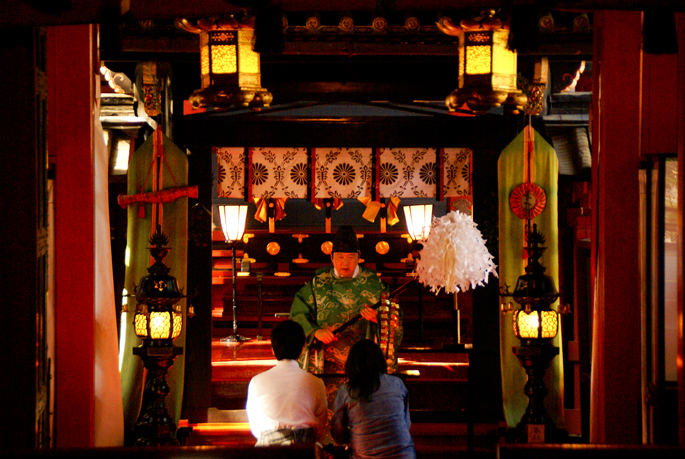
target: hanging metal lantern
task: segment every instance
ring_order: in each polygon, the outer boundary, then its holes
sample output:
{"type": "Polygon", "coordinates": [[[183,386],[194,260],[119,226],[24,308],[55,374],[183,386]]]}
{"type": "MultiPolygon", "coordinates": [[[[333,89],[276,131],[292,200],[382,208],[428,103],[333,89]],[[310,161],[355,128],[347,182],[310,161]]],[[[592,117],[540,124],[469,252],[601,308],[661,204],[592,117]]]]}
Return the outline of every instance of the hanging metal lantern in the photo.
{"type": "Polygon", "coordinates": [[[527,102],[527,96],[517,89],[517,53],[506,48],[510,29],[494,16],[495,10],[487,10],[478,18],[461,20],[460,27],[454,25],[449,18],[442,18],[438,24],[439,29],[445,33],[459,37],[459,87],[446,98],[446,104],[449,110],[453,111],[465,104],[473,111],[480,114],[485,113],[492,108],[502,106],[506,110],[517,114],[527,102]]]}
{"type": "Polygon", "coordinates": [[[253,51],[254,31],[254,18],[249,18],[241,22],[232,16],[226,19],[199,19],[196,25],[185,19],[177,21],[177,26],[189,32],[199,34],[200,40],[201,89],[194,91],[189,100],[194,109],[210,107],[221,108],[240,106],[256,109],[269,106],[273,98],[272,93],[261,87],[260,54],[253,51]]]}

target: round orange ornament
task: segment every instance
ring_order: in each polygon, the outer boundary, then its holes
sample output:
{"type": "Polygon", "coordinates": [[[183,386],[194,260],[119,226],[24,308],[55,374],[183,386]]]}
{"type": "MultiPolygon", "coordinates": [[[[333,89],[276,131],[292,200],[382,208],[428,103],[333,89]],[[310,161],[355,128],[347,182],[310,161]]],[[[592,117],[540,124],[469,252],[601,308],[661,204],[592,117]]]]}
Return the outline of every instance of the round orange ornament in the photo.
{"type": "Polygon", "coordinates": [[[321,246],[321,250],[324,254],[329,255],[332,253],[333,245],[331,241],[325,241],[321,246]]]}
{"type": "Polygon", "coordinates": [[[269,254],[273,256],[277,255],[280,251],[280,245],[276,242],[269,242],[267,245],[266,249],[269,254]]]}
{"type": "Polygon", "coordinates": [[[376,244],[375,249],[378,254],[383,255],[387,254],[389,251],[389,243],[385,241],[381,241],[376,244]]]}

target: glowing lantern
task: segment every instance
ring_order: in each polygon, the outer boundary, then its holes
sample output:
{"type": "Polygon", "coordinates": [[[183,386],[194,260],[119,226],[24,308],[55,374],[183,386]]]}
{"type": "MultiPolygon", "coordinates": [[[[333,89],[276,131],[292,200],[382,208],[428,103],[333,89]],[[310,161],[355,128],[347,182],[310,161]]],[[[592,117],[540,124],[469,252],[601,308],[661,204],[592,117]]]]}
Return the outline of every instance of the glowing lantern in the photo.
{"type": "Polygon", "coordinates": [[[183,314],[179,302],[183,297],[173,276],[169,275],[170,270],[162,261],[169,251],[166,246],[168,239],[158,226],[157,230],[150,239],[150,252],[155,261],[148,269],[149,274],[141,279],[135,291],[135,295],[138,305],[134,317],[134,331],[143,342],[141,346],[133,347],[133,354],[141,358],[147,373],[143,401],[148,406],[142,406],[139,416],[134,426],[134,431],[137,436],[136,446],[179,445],[178,440],[174,436],[176,426],[166,409],[164,401],[170,390],[165,378],[168,370],[173,364],[175,357],[183,353],[183,348],[174,346],[172,341],[181,334],[183,323],[183,314]]]}
{"type": "Polygon", "coordinates": [[[459,36],[459,87],[446,98],[446,104],[451,112],[465,104],[476,113],[486,113],[490,108],[502,106],[513,113],[518,113],[527,102],[527,96],[517,89],[517,54],[507,48],[509,30],[498,18],[494,17],[495,10],[489,10],[478,18],[461,20],[461,28],[456,27],[447,20],[443,20],[440,29],[449,34],[459,36]]]}
{"type": "Polygon", "coordinates": [[[525,274],[519,277],[512,298],[523,307],[513,313],[514,334],[521,340],[521,345],[512,349],[528,376],[523,390],[529,400],[526,410],[517,426],[525,442],[551,441],[556,430],[556,425],[545,409],[544,400],[547,391],[544,380],[544,373],[559,352],[559,348],[550,343],[558,332],[558,313],[550,308],[551,304],[557,300],[559,296],[553,277],[544,274],[545,268],[539,261],[545,248],[540,246],[546,239],[537,229],[537,225],[533,224],[532,230],[527,235],[528,244],[525,248],[529,260],[525,270],[525,274]]]}
{"type": "Polygon", "coordinates": [[[178,304],[182,297],[175,278],[169,275],[169,269],[162,261],[169,249],[163,246],[169,241],[165,235],[159,231],[149,240],[153,246],[149,249],[156,262],[148,268],[149,274],[142,278],[136,289],[136,298],[138,305],[134,317],[134,330],[137,336],[144,340],[152,340],[151,345],[156,346],[172,346],[173,340],[179,336],[182,330],[183,322],[182,310],[178,304]]]}
{"type": "Polygon", "coordinates": [[[528,234],[528,245],[525,249],[528,254],[528,263],[525,269],[526,273],[518,278],[515,290],[512,298],[523,307],[513,313],[513,325],[515,335],[522,340],[522,344],[540,344],[550,340],[557,335],[558,327],[558,313],[550,308],[551,304],[557,300],[559,296],[554,280],[551,276],[544,274],[545,268],[540,264],[539,259],[546,248],[539,245],[544,242],[544,236],[537,231],[537,226],[533,225],[533,231],[528,234]]]}
{"type": "Polygon", "coordinates": [[[196,26],[185,19],[176,22],[179,27],[200,36],[200,45],[201,89],[194,91],[189,99],[193,108],[242,106],[256,109],[269,106],[273,98],[271,93],[261,87],[260,54],[253,51],[254,27],[253,19],[240,22],[233,17],[217,20],[199,19],[196,26]]]}
{"type": "Polygon", "coordinates": [[[551,339],[556,336],[558,328],[558,316],[556,311],[550,310],[532,311],[529,313],[524,310],[518,310],[514,312],[513,321],[514,332],[517,337],[521,339],[551,339]]]}
{"type": "Polygon", "coordinates": [[[405,206],[404,210],[407,228],[409,234],[414,241],[423,241],[427,240],[432,224],[432,211],[433,207],[432,203],[427,205],[421,205],[405,206]]]}

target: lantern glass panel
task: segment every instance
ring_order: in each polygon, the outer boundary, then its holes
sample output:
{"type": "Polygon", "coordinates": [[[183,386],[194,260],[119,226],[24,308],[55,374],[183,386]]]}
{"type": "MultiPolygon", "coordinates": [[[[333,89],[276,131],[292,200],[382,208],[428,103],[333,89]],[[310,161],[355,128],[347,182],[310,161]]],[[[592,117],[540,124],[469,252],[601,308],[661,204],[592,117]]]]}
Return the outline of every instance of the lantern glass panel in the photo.
{"type": "Polygon", "coordinates": [[[465,56],[465,50],[463,44],[459,47],[459,82],[459,88],[463,88],[464,83],[465,61],[464,62],[465,56]]]}
{"type": "Polygon", "coordinates": [[[466,53],[465,72],[470,75],[491,73],[491,48],[487,45],[479,45],[477,46],[467,46],[466,53]]]}
{"type": "Polygon", "coordinates": [[[204,33],[200,35],[200,47],[201,69],[201,75],[203,78],[208,75],[210,70],[209,57],[209,53],[208,34],[204,33]]]}
{"type": "Polygon", "coordinates": [[[212,73],[219,74],[229,74],[237,72],[237,53],[235,45],[214,45],[211,47],[212,73]]]}
{"type": "Polygon", "coordinates": [[[150,339],[167,339],[171,336],[171,331],[170,329],[172,324],[170,317],[171,313],[167,311],[162,312],[150,312],[150,339]]]}
{"type": "Polygon", "coordinates": [[[550,311],[541,311],[542,323],[541,330],[542,338],[553,338],[556,336],[558,328],[558,316],[556,311],[550,311]]]}
{"type": "Polygon", "coordinates": [[[408,231],[413,240],[424,241],[427,239],[430,232],[432,221],[432,205],[417,205],[413,206],[405,206],[404,209],[405,217],[408,231]]]}
{"type": "Polygon", "coordinates": [[[252,44],[253,31],[248,29],[240,31],[239,38],[239,69],[241,73],[260,73],[260,54],[253,51],[252,44]]]}
{"type": "Polygon", "coordinates": [[[219,206],[220,220],[225,239],[227,241],[237,241],[242,238],[245,227],[248,206],[244,205],[239,206],[219,206]]]}
{"type": "Polygon", "coordinates": [[[173,316],[173,328],[172,339],[176,338],[180,335],[182,327],[182,314],[174,311],[173,316]]]}
{"type": "Polygon", "coordinates": [[[147,330],[147,315],[142,313],[136,313],[134,317],[134,330],[136,335],[141,338],[147,338],[148,335],[147,330]]]}
{"type": "Polygon", "coordinates": [[[533,339],[538,338],[539,318],[537,310],[527,314],[524,310],[518,310],[514,316],[514,331],[517,337],[524,339],[533,339]]]}
{"type": "Polygon", "coordinates": [[[493,61],[493,73],[496,73],[508,75],[516,75],[517,68],[516,67],[516,54],[506,49],[505,45],[496,45],[493,50],[494,54],[493,61]]]}
{"type": "Polygon", "coordinates": [[[507,49],[507,38],[510,34],[505,30],[495,32],[493,39],[493,50],[492,69],[493,73],[500,73],[506,75],[516,75],[516,53],[512,52],[507,49]]]}

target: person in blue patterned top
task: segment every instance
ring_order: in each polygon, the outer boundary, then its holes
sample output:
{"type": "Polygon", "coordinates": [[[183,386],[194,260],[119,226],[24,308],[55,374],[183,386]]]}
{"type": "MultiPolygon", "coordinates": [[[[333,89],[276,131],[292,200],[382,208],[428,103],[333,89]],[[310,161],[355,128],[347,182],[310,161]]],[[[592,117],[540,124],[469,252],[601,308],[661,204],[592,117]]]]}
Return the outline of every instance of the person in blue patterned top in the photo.
{"type": "Polygon", "coordinates": [[[351,459],[391,458],[404,459],[415,459],[416,455],[413,440],[410,433],[411,422],[409,413],[408,390],[399,377],[387,374],[386,360],[379,346],[371,340],[362,340],[355,344],[350,351],[346,364],[346,373],[349,380],[339,388],[334,404],[334,411],[331,422],[331,433],[334,440],[340,444],[349,444],[351,459]]]}

